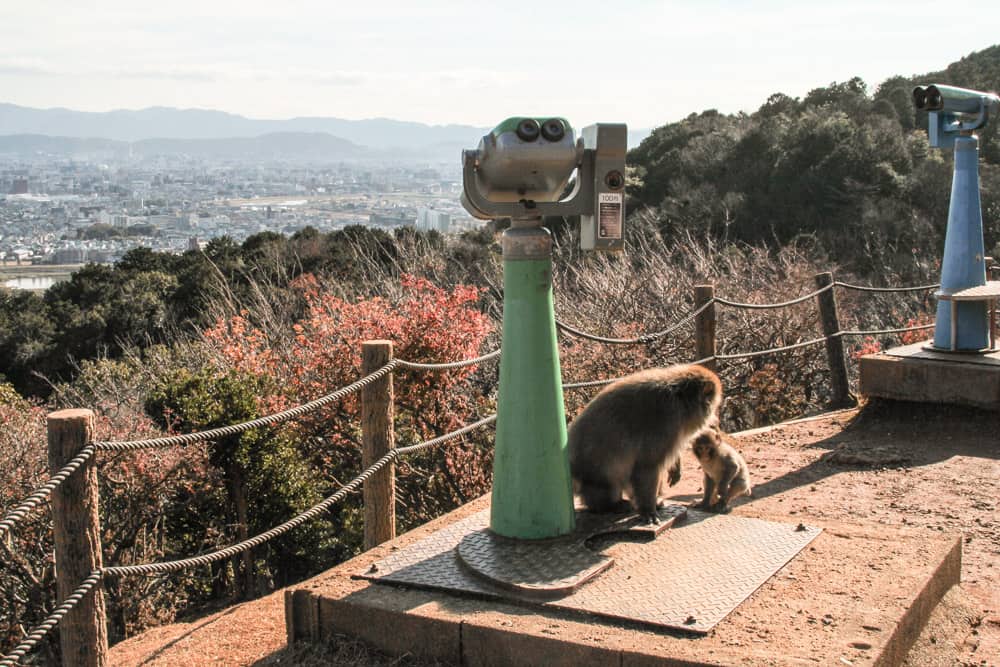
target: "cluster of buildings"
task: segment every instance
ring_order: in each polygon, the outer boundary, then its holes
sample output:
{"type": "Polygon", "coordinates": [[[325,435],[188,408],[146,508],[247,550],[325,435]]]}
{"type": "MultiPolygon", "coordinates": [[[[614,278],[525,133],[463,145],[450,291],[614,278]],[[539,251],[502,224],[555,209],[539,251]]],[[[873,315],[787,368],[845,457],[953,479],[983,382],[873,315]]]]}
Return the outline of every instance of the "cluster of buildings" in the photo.
{"type": "Polygon", "coordinates": [[[239,242],[265,230],[289,235],[307,227],[330,231],[357,224],[389,229],[405,226],[451,234],[480,226],[460,205],[461,182],[458,165],[418,165],[363,163],[343,163],[330,165],[213,163],[163,158],[106,163],[47,156],[28,159],[0,156],[0,259],[6,262],[44,264],[112,263],[133,248],[143,246],[166,252],[183,252],[224,234],[239,242]]]}

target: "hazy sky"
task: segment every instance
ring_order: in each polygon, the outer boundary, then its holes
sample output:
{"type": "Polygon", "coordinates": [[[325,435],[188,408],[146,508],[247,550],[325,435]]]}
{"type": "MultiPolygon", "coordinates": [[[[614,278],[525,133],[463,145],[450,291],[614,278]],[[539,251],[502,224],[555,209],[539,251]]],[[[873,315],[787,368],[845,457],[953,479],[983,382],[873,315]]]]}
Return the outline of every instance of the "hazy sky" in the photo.
{"type": "Polygon", "coordinates": [[[774,91],[799,96],[818,86],[860,75],[873,90],[887,76],[930,71],[1000,41],[1000,1],[893,2],[845,0],[741,2],[724,0],[579,2],[322,1],[108,0],[0,0],[0,102],[95,111],[156,106],[212,108],[259,118],[283,118],[295,116],[387,117],[431,123],[464,123],[488,126],[512,114],[564,115],[577,127],[595,121],[624,121],[635,128],[656,126],[711,107],[726,112],[755,109],[774,91]]]}

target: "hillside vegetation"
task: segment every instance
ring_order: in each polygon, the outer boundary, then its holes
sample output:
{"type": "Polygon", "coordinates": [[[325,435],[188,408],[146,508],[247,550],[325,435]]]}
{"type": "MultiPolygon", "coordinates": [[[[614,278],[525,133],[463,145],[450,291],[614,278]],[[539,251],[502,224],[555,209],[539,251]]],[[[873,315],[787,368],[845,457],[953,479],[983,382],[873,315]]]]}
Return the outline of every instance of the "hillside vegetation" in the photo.
{"type": "MultiPolygon", "coordinates": [[[[226,237],[180,256],[135,250],[114,267],[89,265],[42,295],[0,290],[0,394],[0,510],[5,512],[46,479],[44,413],[55,406],[88,407],[98,411],[100,439],[132,439],[162,432],[189,432],[249,419],[310,400],[358,379],[361,341],[378,338],[394,340],[397,356],[413,361],[451,361],[487,352],[499,345],[501,269],[494,229],[452,237],[354,227],[325,235],[309,228],[289,237],[264,232],[239,245],[226,237]]],[[[574,224],[549,219],[556,238],[556,317],[585,331],[621,337],[665,329],[692,311],[694,285],[712,282],[718,294],[737,301],[778,302],[813,291],[815,273],[831,270],[842,280],[880,285],[936,282],[951,180],[950,155],[928,149],[920,120],[909,108],[910,83],[935,80],[988,89],[1000,80],[1000,47],[991,47],[932,75],[887,80],[872,93],[857,79],[816,89],[799,101],[776,93],[755,114],[723,115],[710,110],[659,128],[629,155],[631,210],[624,256],[587,255],[579,251],[574,224]]],[[[100,467],[104,560],[115,565],[188,557],[260,532],[331,494],[359,471],[358,403],[353,395],[293,424],[263,428],[203,445],[101,456],[100,467]]],[[[318,520],[244,557],[162,578],[135,577],[109,581],[109,627],[113,641],[220,601],[256,596],[341,561],[361,548],[360,500],[352,496],[318,520]]],[[[822,410],[831,396],[824,350],[816,346],[722,365],[726,426],[735,430],[822,410]]],[[[397,469],[399,529],[405,530],[483,493],[490,485],[492,432],[482,431],[408,459],[397,469]]],[[[496,409],[496,366],[488,364],[432,375],[396,372],[396,435],[400,447],[446,432],[496,409]]],[[[50,531],[45,515],[38,515],[0,543],[0,643],[7,648],[55,606],[50,531]]],[[[654,342],[624,348],[560,336],[564,381],[617,377],[638,368],[695,359],[691,326],[654,342]]],[[[801,342],[821,335],[813,301],[779,311],[719,310],[719,353],[764,349],[801,342]]],[[[924,293],[876,295],[840,292],[841,328],[870,329],[928,321],[933,307],[924,293]]],[[[995,123],[983,137],[983,206],[988,248],[1000,241],[1000,157],[995,123]]],[[[852,341],[851,354],[900,341],[888,336],[852,341]]],[[[592,394],[574,390],[565,395],[572,416],[592,394]]],[[[42,658],[53,658],[57,647],[49,641],[42,658]]]]}
{"type": "MultiPolygon", "coordinates": [[[[1000,46],[991,47],[953,64],[943,71],[914,77],[894,77],[880,84],[871,95],[864,81],[857,78],[812,90],[801,101],[776,92],[753,114],[723,115],[710,110],[656,129],[629,157],[635,172],[634,194],[643,205],[654,207],[664,232],[697,231],[725,241],[780,246],[807,235],[820,250],[855,272],[879,280],[924,278],[934,273],[932,265],[942,251],[952,172],[950,152],[927,148],[925,112],[915,112],[910,95],[915,84],[944,83],[991,91],[1000,86],[1000,46]]],[[[988,251],[1000,241],[1000,120],[995,120],[980,134],[982,197],[985,236],[988,251]]]]}

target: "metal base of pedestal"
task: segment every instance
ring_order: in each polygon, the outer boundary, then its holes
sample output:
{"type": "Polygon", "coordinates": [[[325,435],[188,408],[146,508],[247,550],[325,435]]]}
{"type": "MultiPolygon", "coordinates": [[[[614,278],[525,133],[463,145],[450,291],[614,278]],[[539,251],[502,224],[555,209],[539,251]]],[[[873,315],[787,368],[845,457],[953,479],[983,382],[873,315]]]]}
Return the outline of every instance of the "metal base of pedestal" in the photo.
{"type": "Polygon", "coordinates": [[[521,595],[544,598],[569,594],[611,566],[614,562],[612,558],[592,551],[579,541],[549,540],[538,542],[513,539],[500,536],[487,529],[470,532],[462,538],[454,553],[460,564],[471,574],[482,578],[490,583],[521,595]]]}
{"type": "Polygon", "coordinates": [[[931,342],[922,346],[922,349],[930,352],[939,353],[950,355],[984,355],[993,353],[998,351],[998,349],[989,347],[978,349],[954,349],[937,347],[931,342]]]}
{"type": "Polygon", "coordinates": [[[381,560],[360,577],[380,583],[409,586],[545,607],[697,633],[707,633],[819,534],[821,529],[704,512],[673,505],[660,511],[665,523],[678,522],[667,532],[651,527],[640,526],[631,516],[577,513],[577,532],[570,538],[534,541],[509,541],[486,537],[489,517],[486,511],[475,514],[381,560]],[[588,545],[604,551],[581,552],[588,545]],[[468,563],[476,563],[478,574],[468,563]]]}
{"type": "Polygon", "coordinates": [[[660,520],[658,524],[646,524],[636,515],[603,515],[580,512],[577,519],[578,529],[570,536],[541,540],[520,540],[500,536],[488,529],[473,531],[462,538],[456,549],[456,555],[460,563],[472,574],[484,578],[491,583],[523,595],[542,598],[560,597],[570,594],[614,564],[613,558],[587,547],[589,541],[612,535],[621,535],[630,539],[654,539],[677,521],[686,517],[686,507],[672,505],[659,510],[660,520]]]}

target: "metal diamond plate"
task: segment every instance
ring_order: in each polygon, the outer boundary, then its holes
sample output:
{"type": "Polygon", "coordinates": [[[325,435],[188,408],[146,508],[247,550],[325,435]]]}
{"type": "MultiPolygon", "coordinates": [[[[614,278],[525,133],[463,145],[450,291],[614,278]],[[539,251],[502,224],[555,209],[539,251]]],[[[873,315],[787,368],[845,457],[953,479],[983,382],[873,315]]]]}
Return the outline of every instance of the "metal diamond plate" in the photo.
{"type": "MultiPolygon", "coordinates": [[[[505,588],[469,571],[459,563],[457,548],[465,537],[488,528],[488,509],[457,522],[379,562],[361,576],[377,582],[418,587],[580,612],[698,633],[706,633],[822,532],[817,528],[770,522],[756,519],[714,514],[689,509],[686,518],[658,539],[646,542],[615,542],[615,536],[606,534],[586,541],[614,561],[614,565],[571,592],[555,599],[539,599],[536,592],[505,588]]],[[[602,531],[600,515],[579,513],[577,534],[583,539],[602,531]]],[[[604,529],[618,517],[604,517],[604,529]]]]}
{"type": "Polygon", "coordinates": [[[659,523],[647,524],[635,514],[626,515],[579,513],[577,519],[577,528],[573,535],[549,540],[527,541],[501,537],[485,528],[471,532],[461,539],[456,552],[460,563],[477,575],[484,577],[499,586],[514,589],[526,595],[547,596],[568,594],[613,565],[613,559],[588,547],[589,541],[608,535],[617,534],[638,539],[653,539],[686,515],[686,507],[677,504],[658,509],[659,523]]]}
{"type": "Polygon", "coordinates": [[[687,514],[687,507],[682,505],[669,505],[657,509],[659,524],[647,524],[638,516],[634,514],[624,515],[595,514],[583,511],[578,511],[576,517],[577,533],[589,535],[588,541],[602,535],[621,533],[637,539],[652,539],[660,535],[679,521],[683,520],[687,514]]]}
{"type": "Polygon", "coordinates": [[[512,588],[524,594],[548,595],[567,594],[612,565],[613,559],[588,548],[580,537],[537,542],[512,539],[499,536],[486,529],[480,529],[464,536],[459,543],[456,554],[460,562],[474,573],[501,587],[512,588]]]}

